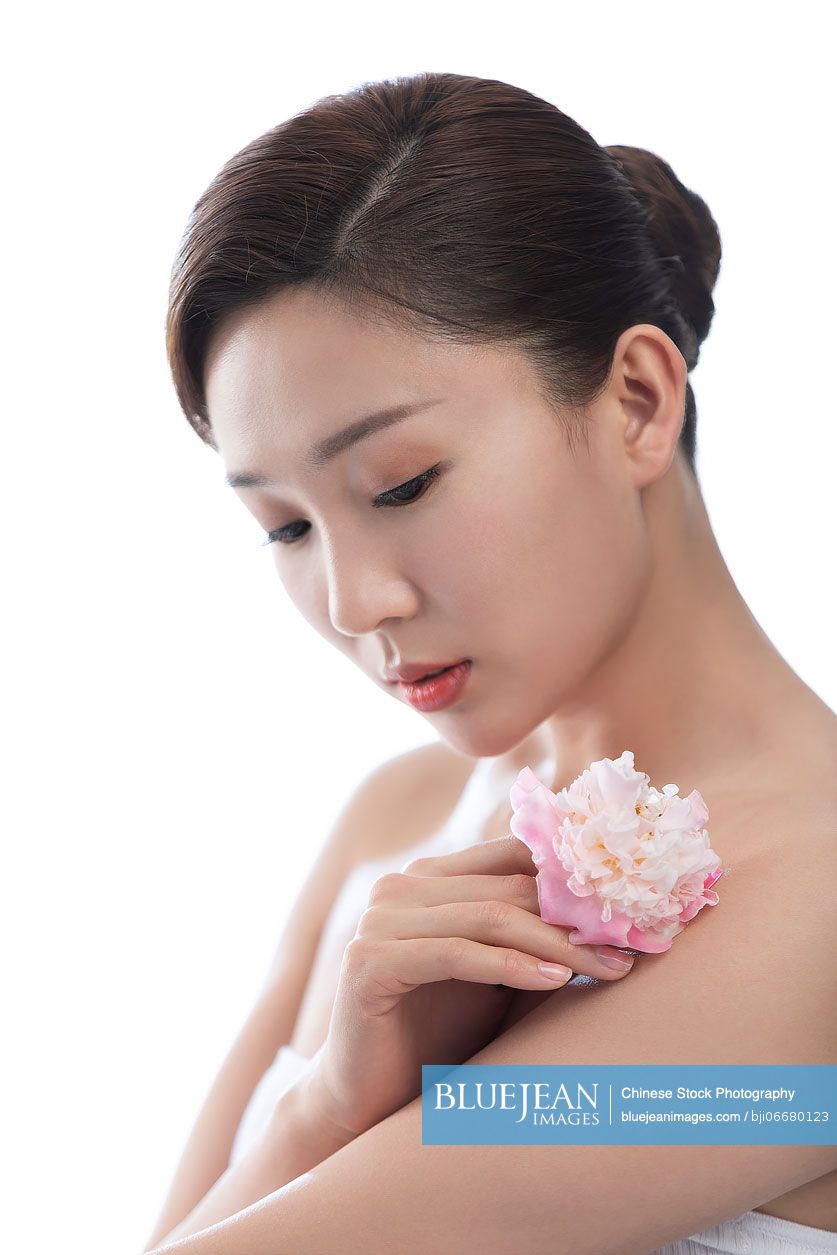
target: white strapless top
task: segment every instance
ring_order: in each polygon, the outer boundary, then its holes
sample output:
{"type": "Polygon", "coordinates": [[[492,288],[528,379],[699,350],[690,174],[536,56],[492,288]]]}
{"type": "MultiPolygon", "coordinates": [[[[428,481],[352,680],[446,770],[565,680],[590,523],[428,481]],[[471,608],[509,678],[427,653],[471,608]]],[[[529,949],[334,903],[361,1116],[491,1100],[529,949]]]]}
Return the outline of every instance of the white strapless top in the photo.
{"type": "MultiPolygon", "coordinates": [[[[751,1210],[647,1254],[652,1255],[798,1255],[814,1252],[828,1252],[837,1255],[837,1233],[809,1226],[751,1210]]],[[[312,1060],[288,1044],[280,1046],[273,1062],[258,1083],[244,1112],[231,1149],[230,1166],[237,1162],[264,1132],[278,1098],[294,1083],[312,1060]]],[[[356,868],[335,905],[332,925],[341,924],[349,918],[359,919],[368,902],[369,875],[356,868]]],[[[466,811],[482,773],[477,769],[469,780],[454,813],[458,814],[466,811]]],[[[373,877],[385,870],[401,868],[406,860],[397,856],[380,860],[373,877]]],[[[444,830],[428,844],[428,849],[445,849],[448,838],[444,830]]]]}

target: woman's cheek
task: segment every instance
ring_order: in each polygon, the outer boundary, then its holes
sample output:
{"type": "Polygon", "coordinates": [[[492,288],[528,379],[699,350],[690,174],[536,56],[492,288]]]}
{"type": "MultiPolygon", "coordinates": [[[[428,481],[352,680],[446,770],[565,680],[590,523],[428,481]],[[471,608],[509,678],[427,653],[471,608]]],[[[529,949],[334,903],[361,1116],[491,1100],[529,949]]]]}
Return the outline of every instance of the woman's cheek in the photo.
{"type": "MultiPolygon", "coordinates": [[[[317,631],[327,639],[331,639],[333,632],[328,610],[328,591],[324,573],[310,564],[292,560],[297,556],[292,553],[293,546],[287,546],[288,552],[276,554],[276,565],[280,580],[287,595],[302,617],[317,631]]],[[[277,547],[282,543],[276,542],[277,547]]]]}
{"type": "Polygon", "coordinates": [[[453,508],[434,519],[432,528],[424,534],[421,544],[414,550],[411,566],[416,584],[439,607],[448,607],[454,618],[456,608],[481,607],[491,595],[502,595],[502,586],[497,587],[497,577],[511,553],[502,528],[489,512],[477,515],[464,504],[459,508],[453,508]]]}

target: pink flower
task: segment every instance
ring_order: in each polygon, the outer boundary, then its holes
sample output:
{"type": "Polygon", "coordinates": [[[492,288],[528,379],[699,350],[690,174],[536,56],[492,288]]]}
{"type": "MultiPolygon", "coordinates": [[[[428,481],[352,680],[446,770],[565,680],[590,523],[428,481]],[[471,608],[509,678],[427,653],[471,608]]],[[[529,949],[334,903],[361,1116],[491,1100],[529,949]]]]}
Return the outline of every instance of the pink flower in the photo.
{"type": "Polygon", "coordinates": [[[635,771],[633,752],[625,750],[617,760],[599,759],[556,795],[527,766],[521,770],[509,793],[513,811],[510,831],[527,845],[539,870],[537,880],[541,917],[547,922],[576,928],[568,939],[575,944],[604,943],[650,953],[665,952],[687,923],[706,905],[717,905],[719,897],[710,887],[732,869],[722,869],[704,828],[709,812],[697,789],[682,799],[675,784],[666,784],[661,792],[651,786],[648,774],[635,771]]]}

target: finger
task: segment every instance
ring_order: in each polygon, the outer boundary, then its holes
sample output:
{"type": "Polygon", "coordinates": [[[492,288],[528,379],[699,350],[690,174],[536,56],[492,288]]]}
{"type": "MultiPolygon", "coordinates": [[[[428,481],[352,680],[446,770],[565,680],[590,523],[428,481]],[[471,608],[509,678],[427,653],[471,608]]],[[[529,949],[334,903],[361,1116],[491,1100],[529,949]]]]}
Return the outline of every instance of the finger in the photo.
{"type": "Polygon", "coordinates": [[[444,903],[502,899],[513,903],[539,916],[539,901],[535,878],[525,873],[517,872],[507,875],[414,875],[402,873],[386,873],[374,882],[368,896],[368,904],[399,907],[440,905],[444,903]]]}
{"type": "Polygon", "coordinates": [[[441,905],[404,908],[380,906],[368,908],[361,917],[357,935],[372,940],[410,940],[422,938],[461,938],[526,954],[536,963],[540,961],[562,964],[577,972],[602,980],[618,980],[631,969],[633,957],[615,953],[626,960],[625,966],[614,967],[604,961],[601,956],[616,948],[569,944],[567,930],[545,922],[525,909],[504,901],[487,900],[479,902],[449,902],[441,905]]]}
{"type": "Polygon", "coordinates": [[[518,989],[544,990],[561,986],[572,978],[572,968],[551,964],[553,976],[539,969],[540,959],[512,948],[484,945],[466,938],[449,936],[437,938],[417,938],[410,940],[376,940],[354,939],[344,953],[344,960],[352,970],[352,978],[358,982],[359,996],[370,1012],[380,1011],[418,986],[443,980],[452,979],[495,986],[499,983],[518,989]]]}
{"type": "Polygon", "coordinates": [[[533,877],[539,872],[527,845],[512,834],[488,841],[482,841],[445,855],[424,857],[411,860],[402,867],[401,874],[423,876],[472,874],[525,873],[533,877]]]}

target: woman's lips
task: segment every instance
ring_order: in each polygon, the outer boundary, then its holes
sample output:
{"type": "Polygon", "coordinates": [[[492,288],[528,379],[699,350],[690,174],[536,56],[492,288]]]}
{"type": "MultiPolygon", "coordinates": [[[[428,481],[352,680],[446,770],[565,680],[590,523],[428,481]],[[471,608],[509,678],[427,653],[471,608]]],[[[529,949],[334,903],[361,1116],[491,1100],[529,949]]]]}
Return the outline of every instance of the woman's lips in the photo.
{"type": "Polygon", "coordinates": [[[403,682],[412,683],[427,678],[428,675],[439,672],[467,660],[467,659],[458,658],[452,660],[406,663],[396,668],[385,667],[381,677],[387,682],[394,683],[403,682]]]}
{"type": "Polygon", "coordinates": [[[399,687],[406,700],[415,708],[424,712],[436,711],[452,705],[461,695],[467,683],[471,670],[472,662],[469,658],[444,669],[441,674],[413,682],[399,681],[399,687]]]}

